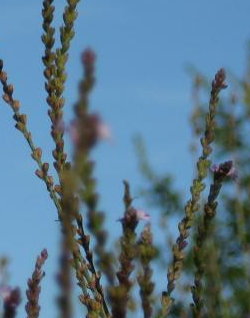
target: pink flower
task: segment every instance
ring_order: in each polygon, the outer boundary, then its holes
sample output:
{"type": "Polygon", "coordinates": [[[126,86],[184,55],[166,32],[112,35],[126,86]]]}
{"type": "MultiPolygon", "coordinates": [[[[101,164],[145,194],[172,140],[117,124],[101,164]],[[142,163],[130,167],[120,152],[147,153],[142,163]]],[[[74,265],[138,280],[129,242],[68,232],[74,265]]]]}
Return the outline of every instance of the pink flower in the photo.
{"type": "Polygon", "coordinates": [[[111,139],[111,131],[109,126],[105,123],[100,120],[97,123],[96,129],[97,131],[97,135],[99,140],[106,140],[111,139]]]}
{"type": "Polygon", "coordinates": [[[21,300],[20,289],[18,288],[12,288],[8,286],[1,286],[0,289],[0,296],[3,300],[4,305],[6,308],[10,308],[14,309],[20,304],[21,300]]]}
{"type": "Polygon", "coordinates": [[[117,221],[123,222],[128,221],[132,219],[136,221],[136,222],[143,221],[149,221],[150,219],[150,215],[145,212],[145,211],[140,209],[136,209],[132,207],[127,211],[129,212],[126,212],[124,217],[123,218],[119,218],[117,221]]]}
{"type": "Polygon", "coordinates": [[[81,119],[81,118],[74,119],[66,129],[69,134],[74,145],[79,146],[85,140],[91,146],[95,145],[99,141],[104,140],[111,139],[112,136],[110,128],[106,123],[104,123],[98,114],[86,114],[86,116],[81,119]]]}
{"type": "Polygon", "coordinates": [[[143,220],[147,221],[150,220],[150,215],[145,212],[144,210],[138,209],[134,209],[136,214],[137,218],[138,221],[143,220]]]}
{"type": "Polygon", "coordinates": [[[236,178],[237,180],[238,174],[238,173],[235,167],[233,166],[229,171],[227,174],[227,176],[228,176],[235,180],[236,178]]]}
{"type": "Polygon", "coordinates": [[[227,161],[218,165],[215,164],[211,166],[211,171],[217,174],[226,175],[224,176],[230,177],[234,180],[236,180],[238,176],[237,170],[236,169],[232,160],[228,161],[227,161]]]}
{"type": "Polygon", "coordinates": [[[0,296],[3,300],[4,302],[10,297],[11,293],[12,290],[10,286],[1,286],[0,289],[0,296]]]}

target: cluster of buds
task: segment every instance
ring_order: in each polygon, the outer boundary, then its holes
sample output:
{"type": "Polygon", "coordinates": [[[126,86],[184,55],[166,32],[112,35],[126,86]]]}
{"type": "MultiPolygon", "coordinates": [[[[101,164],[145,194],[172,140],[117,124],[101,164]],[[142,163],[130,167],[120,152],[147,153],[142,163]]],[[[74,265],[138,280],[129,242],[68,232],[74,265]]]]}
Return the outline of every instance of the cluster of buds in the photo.
{"type": "Polygon", "coordinates": [[[96,60],[96,55],[94,51],[90,48],[87,48],[82,54],[81,59],[86,71],[90,70],[89,69],[89,68],[93,68],[96,60]]]}
{"type": "Polygon", "coordinates": [[[48,257],[48,253],[46,249],[45,248],[37,258],[35,266],[35,269],[32,275],[32,278],[28,279],[28,288],[26,292],[27,297],[28,301],[25,307],[27,313],[29,317],[34,318],[38,318],[40,310],[40,307],[38,303],[41,287],[40,288],[40,283],[45,274],[43,270],[42,272],[42,267],[48,257]]]}
{"type": "Polygon", "coordinates": [[[213,81],[212,82],[212,90],[224,89],[227,88],[227,84],[225,82],[226,76],[225,71],[223,68],[221,69],[217,72],[213,81]]]}

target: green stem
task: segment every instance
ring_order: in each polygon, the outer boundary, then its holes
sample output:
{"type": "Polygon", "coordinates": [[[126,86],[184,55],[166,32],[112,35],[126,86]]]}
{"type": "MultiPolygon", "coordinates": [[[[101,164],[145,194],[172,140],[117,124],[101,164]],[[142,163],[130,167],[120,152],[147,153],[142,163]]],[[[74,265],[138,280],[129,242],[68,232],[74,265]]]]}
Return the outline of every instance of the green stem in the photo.
{"type": "Polygon", "coordinates": [[[172,249],[173,259],[168,269],[168,273],[167,277],[168,281],[167,288],[162,294],[162,311],[161,313],[162,317],[167,317],[174,301],[174,299],[170,296],[175,288],[175,282],[180,276],[182,271],[185,255],[183,251],[187,244],[186,240],[189,236],[189,231],[193,224],[194,216],[199,209],[199,202],[202,191],[205,189],[205,183],[203,182],[207,175],[210,164],[208,158],[212,151],[212,149],[210,145],[214,139],[215,121],[215,117],[219,100],[219,92],[226,87],[225,82],[225,73],[223,68],[216,73],[215,78],[212,83],[212,87],[209,104],[209,110],[206,117],[206,123],[204,135],[201,139],[202,150],[202,154],[198,160],[197,165],[197,176],[194,180],[190,190],[191,194],[191,198],[187,203],[185,207],[185,216],[178,225],[179,235],[172,249]]]}

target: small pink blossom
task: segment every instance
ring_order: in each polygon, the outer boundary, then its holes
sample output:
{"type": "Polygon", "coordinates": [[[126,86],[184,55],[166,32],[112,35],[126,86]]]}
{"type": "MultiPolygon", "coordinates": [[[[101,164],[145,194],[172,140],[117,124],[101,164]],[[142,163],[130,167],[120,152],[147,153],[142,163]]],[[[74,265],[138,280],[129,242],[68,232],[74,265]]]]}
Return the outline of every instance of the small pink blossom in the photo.
{"type": "Polygon", "coordinates": [[[235,180],[236,178],[237,180],[238,174],[238,173],[235,167],[233,166],[227,174],[227,176],[228,176],[235,180]]]}
{"type": "Polygon", "coordinates": [[[21,301],[21,297],[20,290],[19,288],[12,288],[8,286],[1,286],[0,289],[0,296],[3,300],[4,306],[10,308],[14,309],[19,305],[21,301]]]}
{"type": "Polygon", "coordinates": [[[143,210],[139,209],[135,209],[135,211],[137,218],[138,221],[143,220],[147,221],[150,220],[150,215],[148,214],[143,210]]]}
{"type": "Polygon", "coordinates": [[[238,176],[238,174],[233,162],[233,161],[229,160],[231,161],[227,161],[221,164],[217,165],[216,164],[212,165],[211,170],[212,172],[220,174],[224,174],[226,176],[230,177],[234,180],[236,180],[238,176]]]}
{"type": "Polygon", "coordinates": [[[13,289],[9,286],[1,286],[0,289],[0,296],[3,300],[4,302],[10,297],[12,290],[13,289]]]}
{"type": "Polygon", "coordinates": [[[112,137],[111,131],[109,126],[105,123],[102,120],[98,114],[90,114],[85,117],[82,123],[80,120],[82,119],[74,119],[66,129],[66,132],[68,132],[70,136],[72,141],[75,145],[80,145],[78,144],[81,143],[80,137],[82,136],[90,140],[91,140],[91,145],[93,142],[93,145],[98,141],[111,139],[112,137]]]}
{"type": "Polygon", "coordinates": [[[99,120],[97,124],[97,128],[96,126],[97,131],[97,135],[100,140],[106,140],[111,139],[111,131],[109,126],[105,123],[99,120]]]}
{"type": "Polygon", "coordinates": [[[133,218],[134,219],[138,222],[139,221],[149,221],[150,219],[150,215],[145,212],[144,210],[140,209],[136,209],[132,207],[128,211],[123,218],[120,218],[116,221],[124,222],[125,220],[133,218]]]}
{"type": "Polygon", "coordinates": [[[111,138],[111,134],[110,127],[105,123],[103,121],[99,114],[94,113],[94,114],[87,115],[89,120],[92,124],[93,131],[95,131],[97,140],[101,140],[109,139],[111,138]]]}

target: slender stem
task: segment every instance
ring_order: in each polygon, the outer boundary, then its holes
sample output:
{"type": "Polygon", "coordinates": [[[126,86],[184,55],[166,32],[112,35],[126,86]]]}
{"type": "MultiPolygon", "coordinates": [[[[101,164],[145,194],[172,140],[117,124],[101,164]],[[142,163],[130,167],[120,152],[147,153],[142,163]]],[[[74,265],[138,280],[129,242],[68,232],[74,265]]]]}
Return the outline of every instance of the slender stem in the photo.
{"type": "Polygon", "coordinates": [[[194,180],[190,190],[191,194],[191,198],[187,203],[185,207],[185,216],[178,225],[179,235],[172,249],[173,258],[168,270],[167,276],[168,280],[167,289],[162,294],[162,317],[167,317],[174,301],[174,299],[170,296],[175,288],[175,282],[180,276],[182,271],[185,255],[183,251],[187,244],[187,239],[189,236],[189,231],[193,224],[194,216],[199,209],[199,202],[201,194],[205,187],[204,179],[206,178],[210,163],[208,158],[212,151],[212,149],[210,145],[214,139],[215,119],[219,98],[219,92],[226,87],[225,80],[225,71],[222,69],[217,72],[213,81],[209,104],[209,110],[206,117],[206,123],[204,135],[201,139],[202,153],[197,163],[197,176],[194,180]]]}
{"type": "Polygon", "coordinates": [[[26,304],[25,309],[27,313],[27,318],[38,318],[40,310],[39,299],[41,289],[40,285],[41,281],[45,274],[46,273],[42,271],[42,268],[48,256],[47,250],[45,248],[37,258],[34,271],[33,272],[32,276],[28,281],[28,288],[26,292],[27,298],[28,300],[26,304]]]}
{"type": "Polygon", "coordinates": [[[59,217],[60,219],[61,209],[59,199],[54,188],[54,184],[52,176],[48,175],[48,163],[44,163],[41,158],[42,154],[41,148],[35,146],[31,133],[27,127],[27,118],[25,114],[21,114],[19,110],[20,104],[18,100],[13,99],[13,86],[7,82],[7,74],[3,70],[3,62],[4,61],[0,60],[0,79],[3,89],[4,94],[3,97],[4,101],[10,106],[14,113],[13,118],[16,122],[15,127],[22,133],[28,144],[31,150],[31,156],[37,164],[39,169],[36,170],[36,174],[39,178],[43,180],[46,185],[48,191],[57,209],[59,217]]]}
{"type": "MultiPolygon", "coordinates": [[[[49,52],[50,56],[49,62],[46,65],[45,73],[49,67],[50,73],[46,87],[48,94],[47,101],[50,107],[48,113],[51,120],[51,134],[56,146],[52,153],[55,160],[54,162],[54,166],[58,173],[60,180],[61,178],[61,174],[65,167],[67,155],[64,151],[64,131],[61,126],[63,125],[63,109],[65,102],[63,95],[65,88],[65,84],[67,77],[66,70],[66,66],[68,59],[68,51],[69,51],[71,42],[75,34],[74,29],[74,24],[77,17],[77,5],[81,0],[68,0],[64,10],[63,17],[64,24],[60,29],[60,35],[61,47],[57,49],[55,53],[49,52]]],[[[50,49],[49,43],[45,43],[46,49],[50,49]]]]}
{"type": "Polygon", "coordinates": [[[128,303],[130,296],[130,291],[134,282],[129,278],[134,268],[133,260],[135,259],[136,253],[135,245],[136,241],[136,234],[135,230],[138,224],[138,221],[136,216],[135,209],[131,206],[132,200],[130,193],[129,185],[127,181],[124,181],[124,200],[125,210],[124,217],[121,221],[123,229],[123,233],[120,239],[120,244],[121,250],[119,258],[120,266],[117,276],[119,282],[118,286],[109,287],[108,290],[112,308],[112,318],[125,318],[127,314],[127,309],[128,303]]]}
{"type": "MultiPolygon", "coordinates": [[[[45,182],[46,185],[52,199],[57,209],[59,219],[63,224],[63,210],[64,214],[71,210],[71,203],[67,206],[68,202],[62,209],[63,200],[62,202],[63,197],[62,192],[63,187],[55,186],[54,188],[53,178],[48,175],[49,163],[43,163],[41,159],[42,151],[40,148],[36,148],[33,141],[32,136],[27,127],[27,120],[26,115],[20,113],[19,108],[20,108],[20,104],[18,100],[13,99],[13,86],[7,83],[7,74],[3,70],[3,61],[0,59],[0,80],[2,84],[4,94],[3,98],[6,103],[10,105],[14,113],[13,117],[16,122],[16,128],[21,132],[28,143],[32,152],[31,157],[37,162],[39,169],[36,170],[36,175],[45,182]],[[55,189],[60,193],[61,199],[58,198],[55,189]]],[[[93,288],[93,280],[89,273],[89,266],[88,264],[81,255],[78,245],[79,243],[73,237],[76,231],[81,231],[81,228],[77,229],[71,228],[68,230],[69,240],[73,257],[73,266],[76,271],[76,275],[79,285],[82,289],[84,296],[80,298],[90,311],[94,305],[95,308],[95,303],[93,304],[94,300],[89,297],[87,292],[87,288],[90,288],[93,293],[96,294],[96,298],[99,299],[98,293],[103,300],[104,296],[102,292],[100,295],[101,286],[99,292],[93,288]]],[[[103,314],[102,317],[108,317],[108,314],[103,314]]],[[[93,261],[91,267],[93,272],[93,261]]],[[[70,201],[74,202],[73,197],[70,201]]],[[[106,311],[108,306],[104,305],[106,309],[106,311]]]]}
{"type": "Polygon", "coordinates": [[[193,300],[192,309],[194,318],[200,318],[205,316],[203,310],[204,306],[203,295],[203,289],[202,282],[204,277],[205,267],[204,261],[206,258],[205,244],[209,235],[212,221],[216,214],[217,203],[216,200],[218,196],[224,180],[227,178],[228,174],[232,168],[232,161],[227,161],[220,165],[217,171],[214,172],[214,179],[212,184],[211,184],[207,202],[204,207],[204,213],[202,223],[198,224],[198,228],[196,237],[195,241],[195,245],[193,249],[194,261],[196,268],[194,282],[194,286],[192,286],[192,292],[193,300]]]}
{"type": "Polygon", "coordinates": [[[155,257],[157,252],[155,247],[153,245],[153,239],[151,230],[148,224],[144,229],[137,244],[139,259],[142,269],[142,271],[137,278],[140,289],[140,294],[144,318],[148,318],[152,317],[153,311],[153,300],[152,296],[154,289],[154,284],[152,280],[152,275],[153,271],[151,267],[151,262],[155,257]]]}

